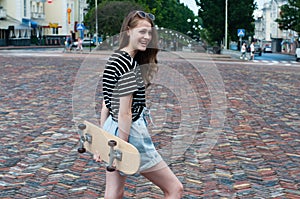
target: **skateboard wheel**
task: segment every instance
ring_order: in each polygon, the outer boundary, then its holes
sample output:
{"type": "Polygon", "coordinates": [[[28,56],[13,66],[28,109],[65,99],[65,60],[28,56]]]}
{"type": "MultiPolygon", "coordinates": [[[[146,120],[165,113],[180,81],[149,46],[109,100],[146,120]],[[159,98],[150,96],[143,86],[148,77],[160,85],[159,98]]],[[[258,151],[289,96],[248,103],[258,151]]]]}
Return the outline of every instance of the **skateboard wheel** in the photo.
{"type": "Polygon", "coordinates": [[[79,124],[78,127],[81,131],[82,130],[86,129],[86,125],[84,124],[79,124]]]}
{"type": "Polygon", "coordinates": [[[117,142],[114,140],[109,140],[108,145],[111,147],[113,147],[117,145],[117,142]]]}
{"type": "Polygon", "coordinates": [[[107,171],[112,172],[116,170],[116,168],[112,166],[108,166],[106,167],[107,171]]]}
{"type": "Polygon", "coordinates": [[[86,151],[86,149],[84,148],[78,148],[78,152],[81,153],[85,153],[86,151]]]}

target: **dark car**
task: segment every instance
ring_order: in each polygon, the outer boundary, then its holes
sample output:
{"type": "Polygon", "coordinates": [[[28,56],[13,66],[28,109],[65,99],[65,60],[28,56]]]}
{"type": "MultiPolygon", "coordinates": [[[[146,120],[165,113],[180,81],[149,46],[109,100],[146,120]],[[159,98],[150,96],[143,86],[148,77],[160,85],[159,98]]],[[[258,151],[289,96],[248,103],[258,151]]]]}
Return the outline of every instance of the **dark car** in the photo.
{"type": "MultiPolygon", "coordinates": [[[[259,44],[254,44],[255,52],[256,55],[257,53],[260,57],[262,54],[262,49],[259,44]]],[[[247,47],[247,52],[250,52],[250,46],[247,47]]]]}
{"type": "Polygon", "coordinates": [[[259,44],[254,44],[255,50],[255,54],[258,54],[260,57],[262,54],[262,49],[259,44]]]}

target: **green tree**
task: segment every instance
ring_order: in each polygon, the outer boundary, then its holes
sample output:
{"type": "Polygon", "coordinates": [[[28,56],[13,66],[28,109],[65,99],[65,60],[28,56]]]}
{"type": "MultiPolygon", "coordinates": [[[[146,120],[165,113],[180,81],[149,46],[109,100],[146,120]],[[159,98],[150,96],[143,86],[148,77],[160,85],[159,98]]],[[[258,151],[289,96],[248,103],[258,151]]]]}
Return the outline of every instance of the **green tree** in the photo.
{"type": "Polygon", "coordinates": [[[279,28],[282,30],[287,30],[289,29],[295,31],[299,34],[300,32],[300,9],[300,0],[288,0],[288,3],[284,5],[281,6],[280,17],[275,20],[279,24],[279,28]]]}
{"type": "Polygon", "coordinates": [[[183,5],[185,4],[180,4],[178,0],[165,0],[163,1],[162,1],[158,4],[156,4],[156,10],[155,14],[157,15],[157,20],[154,22],[160,27],[162,27],[177,31],[185,34],[189,31],[191,30],[191,26],[192,25],[188,24],[187,19],[192,19],[195,17],[194,13],[187,7],[183,5]]]}
{"type": "MultiPolygon", "coordinates": [[[[136,9],[145,10],[146,12],[150,12],[156,16],[155,23],[158,27],[162,27],[180,32],[185,34],[189,31],[191,31],[191,24],[187,23],[187,19],[192,19],[195,17],[193,12],[187,7],[180,3],[179,0],[121,0],[115,1],[109,0],[102,0],[98,7],[98,25],[100,34],[109,35],[113,35],[119,32],[123,18],[130,10],[136,9]]],[[[85,18],[85,25],[89,28],[91,32],[95,32],[95,5],[94,7],[95,0],[88,0],[90,9],[85,18]]]]}
{"type": "MultiPolygon", "coordinates": [[[[87,0],[87,4],[89,5],[89,9],[93,8],[94,6],[95,8],[95,0],[87,0]]],[[[99,3],[100,3],[100,2],[99,1],[99,3]]]]}
{"type": "MultiPolygon", "coordinates": [[[[91,9],[95,7],[95,5],[96,1],[94,0],[88,0],[86,1],[89,6],[89,9],[91,9]]],[[[99,4],[102,3],[103,0],[97,0],[98,5],[99,4]]]]}
{"type": "MultiPolygon", "coordinates": [[[[197,5],[200,7],[199,12],[199,17],[201,17],[203,21],[203,25],[206,30],[206,34],[208,39],[210,43],[217,41],[219,44],[225,36],[225,0],[213,0],[215,1],[207,0],[195,0],[197,5]]],[[[228,39],[231,40],[236,41],[240,38],[237,37],[237,29],[245,29],[246,33],[246,36],[253,36],[254,30],[254,20],[253,11],[257,8],[256,3],[252,0],[228,0],[228,39]]]]}
{"type": "MultiPolygon", "coordinates": [[[[98,9],[97,13],[98,19],[98,26],[99,34],[105,36],[111,36],[119,33],[124,18],[130,11],[135,10],[140,10],[141,6],[138,4],[134,2],[126,1],[104,1],[104,2],[98,5],[98,9]]],[[[96,15],[95,8],[92,8],[89,13],[85,19],[85,23],[89,25],[88,26],[91,32],[95,32],[95,25],[96,21],[95,19],[96,15]]]]}

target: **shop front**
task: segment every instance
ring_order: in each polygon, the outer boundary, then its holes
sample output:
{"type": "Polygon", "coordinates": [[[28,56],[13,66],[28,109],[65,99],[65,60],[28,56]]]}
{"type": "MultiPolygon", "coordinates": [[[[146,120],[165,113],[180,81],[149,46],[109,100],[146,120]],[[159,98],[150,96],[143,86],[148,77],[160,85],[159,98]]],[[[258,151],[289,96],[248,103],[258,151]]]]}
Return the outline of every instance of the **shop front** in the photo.
{"type": "Polygon", "coordinates": [[[9,17],[5,18],[7,19],[2,19],[0,22],[0,46],[19,46],[30,45],[31,41],[30,36],[31,38],[31,27],[19,22],[18,20],[13,19],[9,17]]]}

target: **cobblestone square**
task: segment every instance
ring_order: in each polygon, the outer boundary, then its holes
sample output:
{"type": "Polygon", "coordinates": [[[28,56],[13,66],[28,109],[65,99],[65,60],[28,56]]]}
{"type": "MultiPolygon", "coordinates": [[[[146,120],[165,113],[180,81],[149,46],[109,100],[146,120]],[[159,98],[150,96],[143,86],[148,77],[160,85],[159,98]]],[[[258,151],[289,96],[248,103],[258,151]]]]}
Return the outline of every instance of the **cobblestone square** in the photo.
{"type": "MultiPolygon", "coordinates": [[[[184,198],[190,199],[199,198],[238,198],[247,199],[260,198],[293,199],[300,198],[300,66],[266,65],[259,63],[241,63],[233,61],[227,57],[213,57],[199,53],[176,53],[170,54],[163,52],[159,55],[160,70],[166,74],[158,77],[147,94],[151,104],[154,125],[150,125],[154,142],[184,186],[184,198]],[[212,131],[216,136],[206,136],[212,131]],[[178,132],[178,128],[186,130],[185,132],[178,132]],[[218,72],[213,74],[213,69],[218,72]]],[[[21,54],[15,55],[0,52],[0,183],[0,198],[103,198],[105,183],[105,168],[102,164],[96,163],[88,153],[81,154],[77,152],[79,145],[79,138],[74,120],[74,87],[78,73],[83,66],[94,65],[93,69],[104,65],[109,52],[97,55],[89,54],[66,54],[53,52],[36,55],[21,54]]],[[[139,175],[134,175],[127,178],[125,194],[126,198],[163,198],[162,193],[157,187],[139,175]]],[[[95,97],[90,105],[99,115],[101,99],[101,89],[97,85],[95,97]]],[[[91,70],[86,72],[93,75],[95,71],[91,70]]],[[[94,97],[79,93],[83,97],[94,97]]]]}

